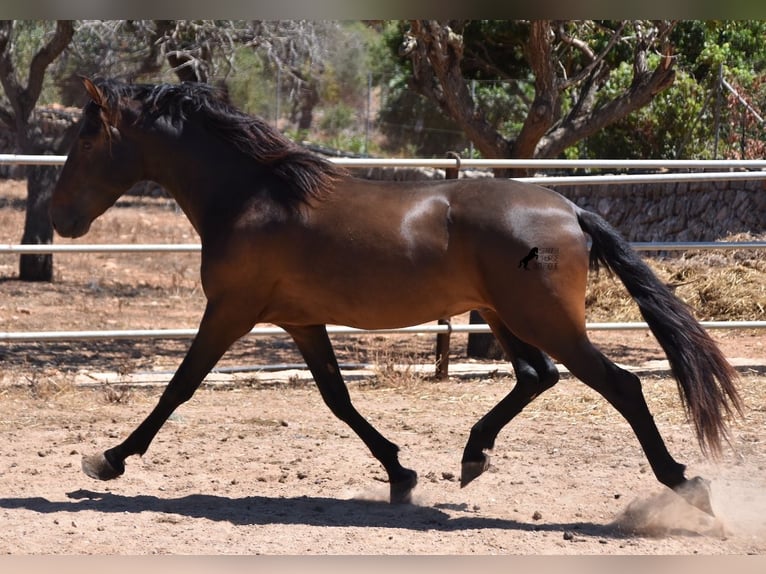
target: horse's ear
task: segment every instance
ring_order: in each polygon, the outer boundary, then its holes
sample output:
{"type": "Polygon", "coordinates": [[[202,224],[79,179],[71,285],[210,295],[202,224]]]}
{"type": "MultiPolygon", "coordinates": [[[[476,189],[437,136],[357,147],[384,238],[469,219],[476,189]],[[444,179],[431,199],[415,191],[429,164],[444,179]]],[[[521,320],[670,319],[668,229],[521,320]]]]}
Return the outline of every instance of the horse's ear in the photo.
{"type": "Polygon", "coordinates": [[[94,84],[92,80],[84,76],[80,76],[81,80],[86,90],[93,101],[97,105],[103,109],[107,108],[107,102],[105,97],[103,93],[100,88],[94,84]]]}

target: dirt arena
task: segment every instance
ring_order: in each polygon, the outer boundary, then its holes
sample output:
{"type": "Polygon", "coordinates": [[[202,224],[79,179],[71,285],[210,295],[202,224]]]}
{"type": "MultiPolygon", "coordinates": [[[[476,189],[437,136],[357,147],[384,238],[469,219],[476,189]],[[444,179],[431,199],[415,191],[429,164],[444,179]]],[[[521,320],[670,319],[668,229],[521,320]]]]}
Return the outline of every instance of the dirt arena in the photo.
{"type": "MultiPolygon", "coordinates": [[[[711,479],[716,520],[686,505],[656,482],[628,424],[597,395],[569,376],[534,402],[499,435],[490,470],[463,490],[459,486],[460,458],[471,425],[508,392],[514,382],[504,362],[468,363],[464,357],[465,339],[453,337],[451,379],[441,382],[416,367],[433,361],[433,336],[375,336],[334,338],[356,407],[385,435],[401,447],[400,461],[420,474],[413,505],[389,506],[384,471],[352,432],[329,413],[288,340],[246,338],[233,347],[196,395],[172,416],[143,458],[128,458],[126,475],[112,482],[96,482],[80,472],[81,456],[104,450],[125,438],[151,409],[189,342],[184,340],[63,342],[50,343],[0,342],[0,554],[652,554],[656,555],[763,554],[766,548],[766,374],[762,331],[715,331],[713,335],[740,371],[745,414],[731,424],[731,443],[718,462],[702,457],[656,342],[643,332],[595,333],[594,338],[610,357],[640,373],[648,402],[671,453],[689,467],[687,475],[711,479]],[[256,366],[278,363],[281,370],[258,370],[256,366]]],[[[57,255],[53,284],[25,284],[15,280],[17,257],[0,255],[0,332],[56,330],[196,327],[204,304],[197,277],[197,254],[57,255]]],[[[126,199],[101,219],[80,243],[196,242],[192,229],[166,200],[126,199]]],[[[23,188],[17,183],[0,182],[0,242],[17,243],[23,219],[23,188]]]]}

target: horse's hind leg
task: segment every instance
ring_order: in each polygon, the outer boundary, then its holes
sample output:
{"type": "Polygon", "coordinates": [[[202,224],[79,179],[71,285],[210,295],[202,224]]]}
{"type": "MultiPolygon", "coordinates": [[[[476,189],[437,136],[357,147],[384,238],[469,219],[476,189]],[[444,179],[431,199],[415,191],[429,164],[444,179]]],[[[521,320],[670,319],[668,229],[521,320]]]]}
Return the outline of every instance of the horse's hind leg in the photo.
{"type": "Polygon", "coordinates": [[[492,449],[497,436],[502,429],[533,400],[541,393],[555,385],[559,378],[558,370],[551,359],[540,350],[519,340],[505,325],[494,312],[486,311],[482,314],[506,353],[514,368],[517,381],[510,393],[505,397],[473,426],[463,453],[461,464],[461,487],[465,486],[484,472],[489,467],[489,458],[484,451],[492,449]]]}
{"type": "Polygon", "coordinates": [[[698,477],[688,481],[685,476],[685,466],[675,461],[667,449],[646,403],[639,378],[635,375],[615,365],[583,337],[579,345],[569,348],[561,360],[575,376],[599,393],[622,414],[633,430],[657,479],[680,495],[691,504],[712,515],[712,510],[707,482],[698,477]]]}
{"type": "Polygon", "coordinates": [[[302,327],[286,327],[300,350],[314,378],[322,397],[335,416],[349,425],[368,447],[375,458],[379,460],[386,470],[389,477],[391,503],[405,503],[411,501],[411,493],[417,483],[417,474],[412,470],[404,468],[398,461],[398,446],[384,438],[353,406],[346,386],[342,378],[339,367],[324,325],[302,327]]]}

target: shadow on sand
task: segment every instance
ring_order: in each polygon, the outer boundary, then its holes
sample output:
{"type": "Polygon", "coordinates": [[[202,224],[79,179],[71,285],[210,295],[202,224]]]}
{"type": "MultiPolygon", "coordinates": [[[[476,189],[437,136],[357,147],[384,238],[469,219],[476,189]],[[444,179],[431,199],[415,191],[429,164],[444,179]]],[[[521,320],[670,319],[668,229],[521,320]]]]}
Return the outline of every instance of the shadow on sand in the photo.
{"type": "Polygon", "coordinates": [[[146,512],[172,514],[242,525],[297,524],[313,526],[402,528],[417,531],[452,531],[493,529],[527,531],[575,532],[579,535],[615,539],[621,539],[630,535],[613,524],[598,524],[587,522],[553,523],[526,522],[479,516],[466,505],[436,505],[432,507],[416,505],[392,505],[386,502],[360,499],[347,500],[307,496],[279,498],[260,496],[234,498],[207,494],[197,494],[174,498],[161,498],[151,495],[126,496],[112,493],[87,490],[78,490],[67,494],[69,501],[50,501],[41,497],[1,498],[0,509],[25,509],[40,513],[75,512],[92,511],[104,513],[122,513],[135,514],[146,512]],[[462,516],[453,516],[455,512],[466,513],[462,516]]]}

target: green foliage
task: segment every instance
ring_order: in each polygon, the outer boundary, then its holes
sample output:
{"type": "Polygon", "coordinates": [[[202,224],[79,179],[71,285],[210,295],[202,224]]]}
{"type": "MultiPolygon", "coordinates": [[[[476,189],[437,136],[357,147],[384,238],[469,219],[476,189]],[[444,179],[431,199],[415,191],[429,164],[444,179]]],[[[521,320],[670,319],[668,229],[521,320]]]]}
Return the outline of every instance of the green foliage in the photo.
{"type": "MultiPolygon", "coordinates": [[[[717,157],[739,157],[749,152],[741,150],[754,145],[763,138],[763,132],[753,125],[754,119],[731,94],[723,93],[719,113],[719,148],[715,149],[717,91],[720,72],[755,109],[766,112],[766,91],[762,87],[766,78],[766,21],[688,21],[679,24],[671,37],[675,50],[677,75],[674,84],[655,98],[649,105],[576,145],[577,157],[627,158],[712,159],[717,151],[717,157]],[[743,140],[741,125],[743,121],[750,126],[750,135],[743,140]]],[[[606,98],[618,88],[628,86],[632,71],[624,65],[613,72],[601,95],[606,98]]],[[[568,157],[573,150],[567,150],[568,157]]]]}
{"type": "MultiPolygon", "coordinates": [[[[707,90],[695,81],[693,77],[679,70],[673,85],[656,96],[650,104],[588,138],[578,146],[579,157],[588,158],[629,159],[662,158],[672,159],[682,155],[703,159],[709,153],[705,146],[705,133],[711,121],[710,115],[711,109],[703,110],[707,90]]],[[[607,101],[626,88],[632,79],[632,69],[627,63],[615,70],[599,96],[607,101]]],[[[649,64],[656,65],[656,61],[649,64]]]]}
{"type": "Polygon", "coordinates": [[[464,46],[464,73],[466,78],[480,80],[513,79],[526,78],[529,73],[522,48],[529,34],[529,25],[527,21],[515,20],[472,20],[467,22],[462,30],[464,46]]]}
{"type": "Polygon", "coordinates": [[[494,81],[489,80],[482,82],[474,82],[473,87],[474,97],[479,108],[483,110],[487,121],[504,136],[509,138],[520,131],[526,118],[527,103],[534,98],[534,90],[531,82],[494,81]]]}
{"type": "MultiPolygon", "coordinates": [[[[565,157],[658,158],[712,158],[714,153],[716,91],[720,67],[725,76],[755,109],[766,113],[766,42],[766,21],[681,21],[670,35],[677,78],[672,86],[658,95],[651,104],[564,151],[565,157]]],[[[512,139],[521,129],[534,94],[533,82],[521,48],[529,30],[526,22],[477,20],[466,23],[456,30],[464,35],[463,73],[466,80],[475,80],[475,100],[490,124],[504,137],[512,139]]],[[[407,23],[394,22],[381,31],[383,38],[379,48],[387,50],[386,71],[391,79],[385,86],[387,96],[380,114],[381,130],[388,138],[388,150],[415,150],[417,155],[442,156],[447,150],[460,148],[460,131],[429,102],[409,92],[410,61],[397,55],[407,23]]],[[[606,57],[612,71],[600,91],[597,105],[605,103],[629,86],[632,79],[632,48],[629,42],[620,42],[606,57]]],[[[753,127],[753,117],[741,118],[742,107],[726,98],[720,112],[721,144],[741,148],[741,125],[746,123],[750,140],[764,139],[753,127]]],[[[604,48],[618,25],[615,21],[581,21],[561,21],[561,28],[570,36],[585,39],[595,52],[604,48]]],[[[583,53],[565,41],[555,45],[558,71],[563,77],[572,77],[583,64],[583,53]]],[[[560,99],[561,115],[566,114],[577,93],[564,93],[560,99]]],[[[659,54],[649,60],[649,67],[656,65],[659,54]]],[[[628,23],[627,36],[635,34],[628,23]]]]}
{"type": "MultiPolygon", "coordinates": [[[[12,41],[14,50],[11,56],[15,67],[18,81],[23,85],[27,85],[29,67],[36,52],[42,47],[49,36],[53,35],[56,27],[55,21],[51,20],[20,20],[14,22],[12,41]]],[[[46,75],[38,103],[42,105],[53,103],[57,98],[57,92],[53,80],[50,75],[46,75]]],[[[0,90],[0,96],[2,102],[6,102],[4,90],[0,90]]]]}
{"type": "Polygon", "coordinates": [[[355,153],[363,153],[368,144],[365,140],[366,113],[368,94],[368,74],[374,66],[376,47],[379,35],[359,22],[347,22],[338,27],[326,27],[322,32],[328,36],[323,41],[328,48],[326,54],[320,58],[318,54],[305,54],[303,59],[291,62],[292,70],[281,69],[261,52],[248,47],[242,47],[236,50],[232,63],[233,72],[226,80],[232,101],[247,111],[275,122],[294,139],[327,145],[355,153]],[[315,87],[318,101],[313,111],[314,121],[310,130],[296,130],[300,102],[297,97],[300,87],[290,73],[295,72],[315,87]]]}
{"type": "Polygon", "coordinates": [[[376,37],[369,29],[360,23],[348,22],[331,38],[331,50],[324,63],[324,71],[320,80],[324,88],[320,92],[327,103],[333,105],[340,102],[358,107],[365,104],[367,92],[368,74],[372,64],[370,57],[370,46],[374,44],[376,37]]]}
{"type": "MultiPolygon", "coordinates": [[[[462,150],[463,158],[473,154],[469,141],[454,121],[446,116],[431,102],[410,88],[411,62],[397,54],[408,24],[401,22],[389,22],[381,32],[382,39],[374,46],[375,78],[380,79],[383,102],[378,117],[379,129],[386,138],[383,148],[387,153],[398,155],[412,155],[424,157],[443,157],[447,152],[462,150]]],[[[503,134],[509,136],[518,131],[523,123],[525,111],[524,98],[532,97],[531,85],[525,81],[517,82],[518,78],[528,76],[519,42],[513,38],[525,37],[528,25],[518,21],[469,21],[462,30],[466,49],[464,74],[472,82],[471,87],[474,97],[491,125],[503,134]],[[483,57],[496,63],[496,67],[489,66],[475,54],[477,49],[483,51],[483,57]]]]}
{"type": "Polygon", "coordinates": [[[356,114],[355,110],[348,106],[341,103],[325,111],[320,122],[320,128],[325,131],[330,132],[337,132],[352,128],[356,120],[356,114]]]}
{"type": "Polygon", "coordinates": [[[226,83],[231,101],[246,112],[268,119],[274,119],[276,115],[276,76],[272,70],[268,69],[268,65],[261,56],[248,47],[240,47],[235,50],[232,60],[233,73],[227,78],[226,83]]]}
{"type": "Polygon", "coordinates": [[[385,99],[377,119],[378,128],[385,137],[385,142],[382,147],[386,154],[425,157],[442,157],[449,151],[463,149],[469,145],[467,139],[456,123],[443,115],[435,105],[424,97],[409,88],[403,76],[396,76],[385,88],[385,99]]]}

